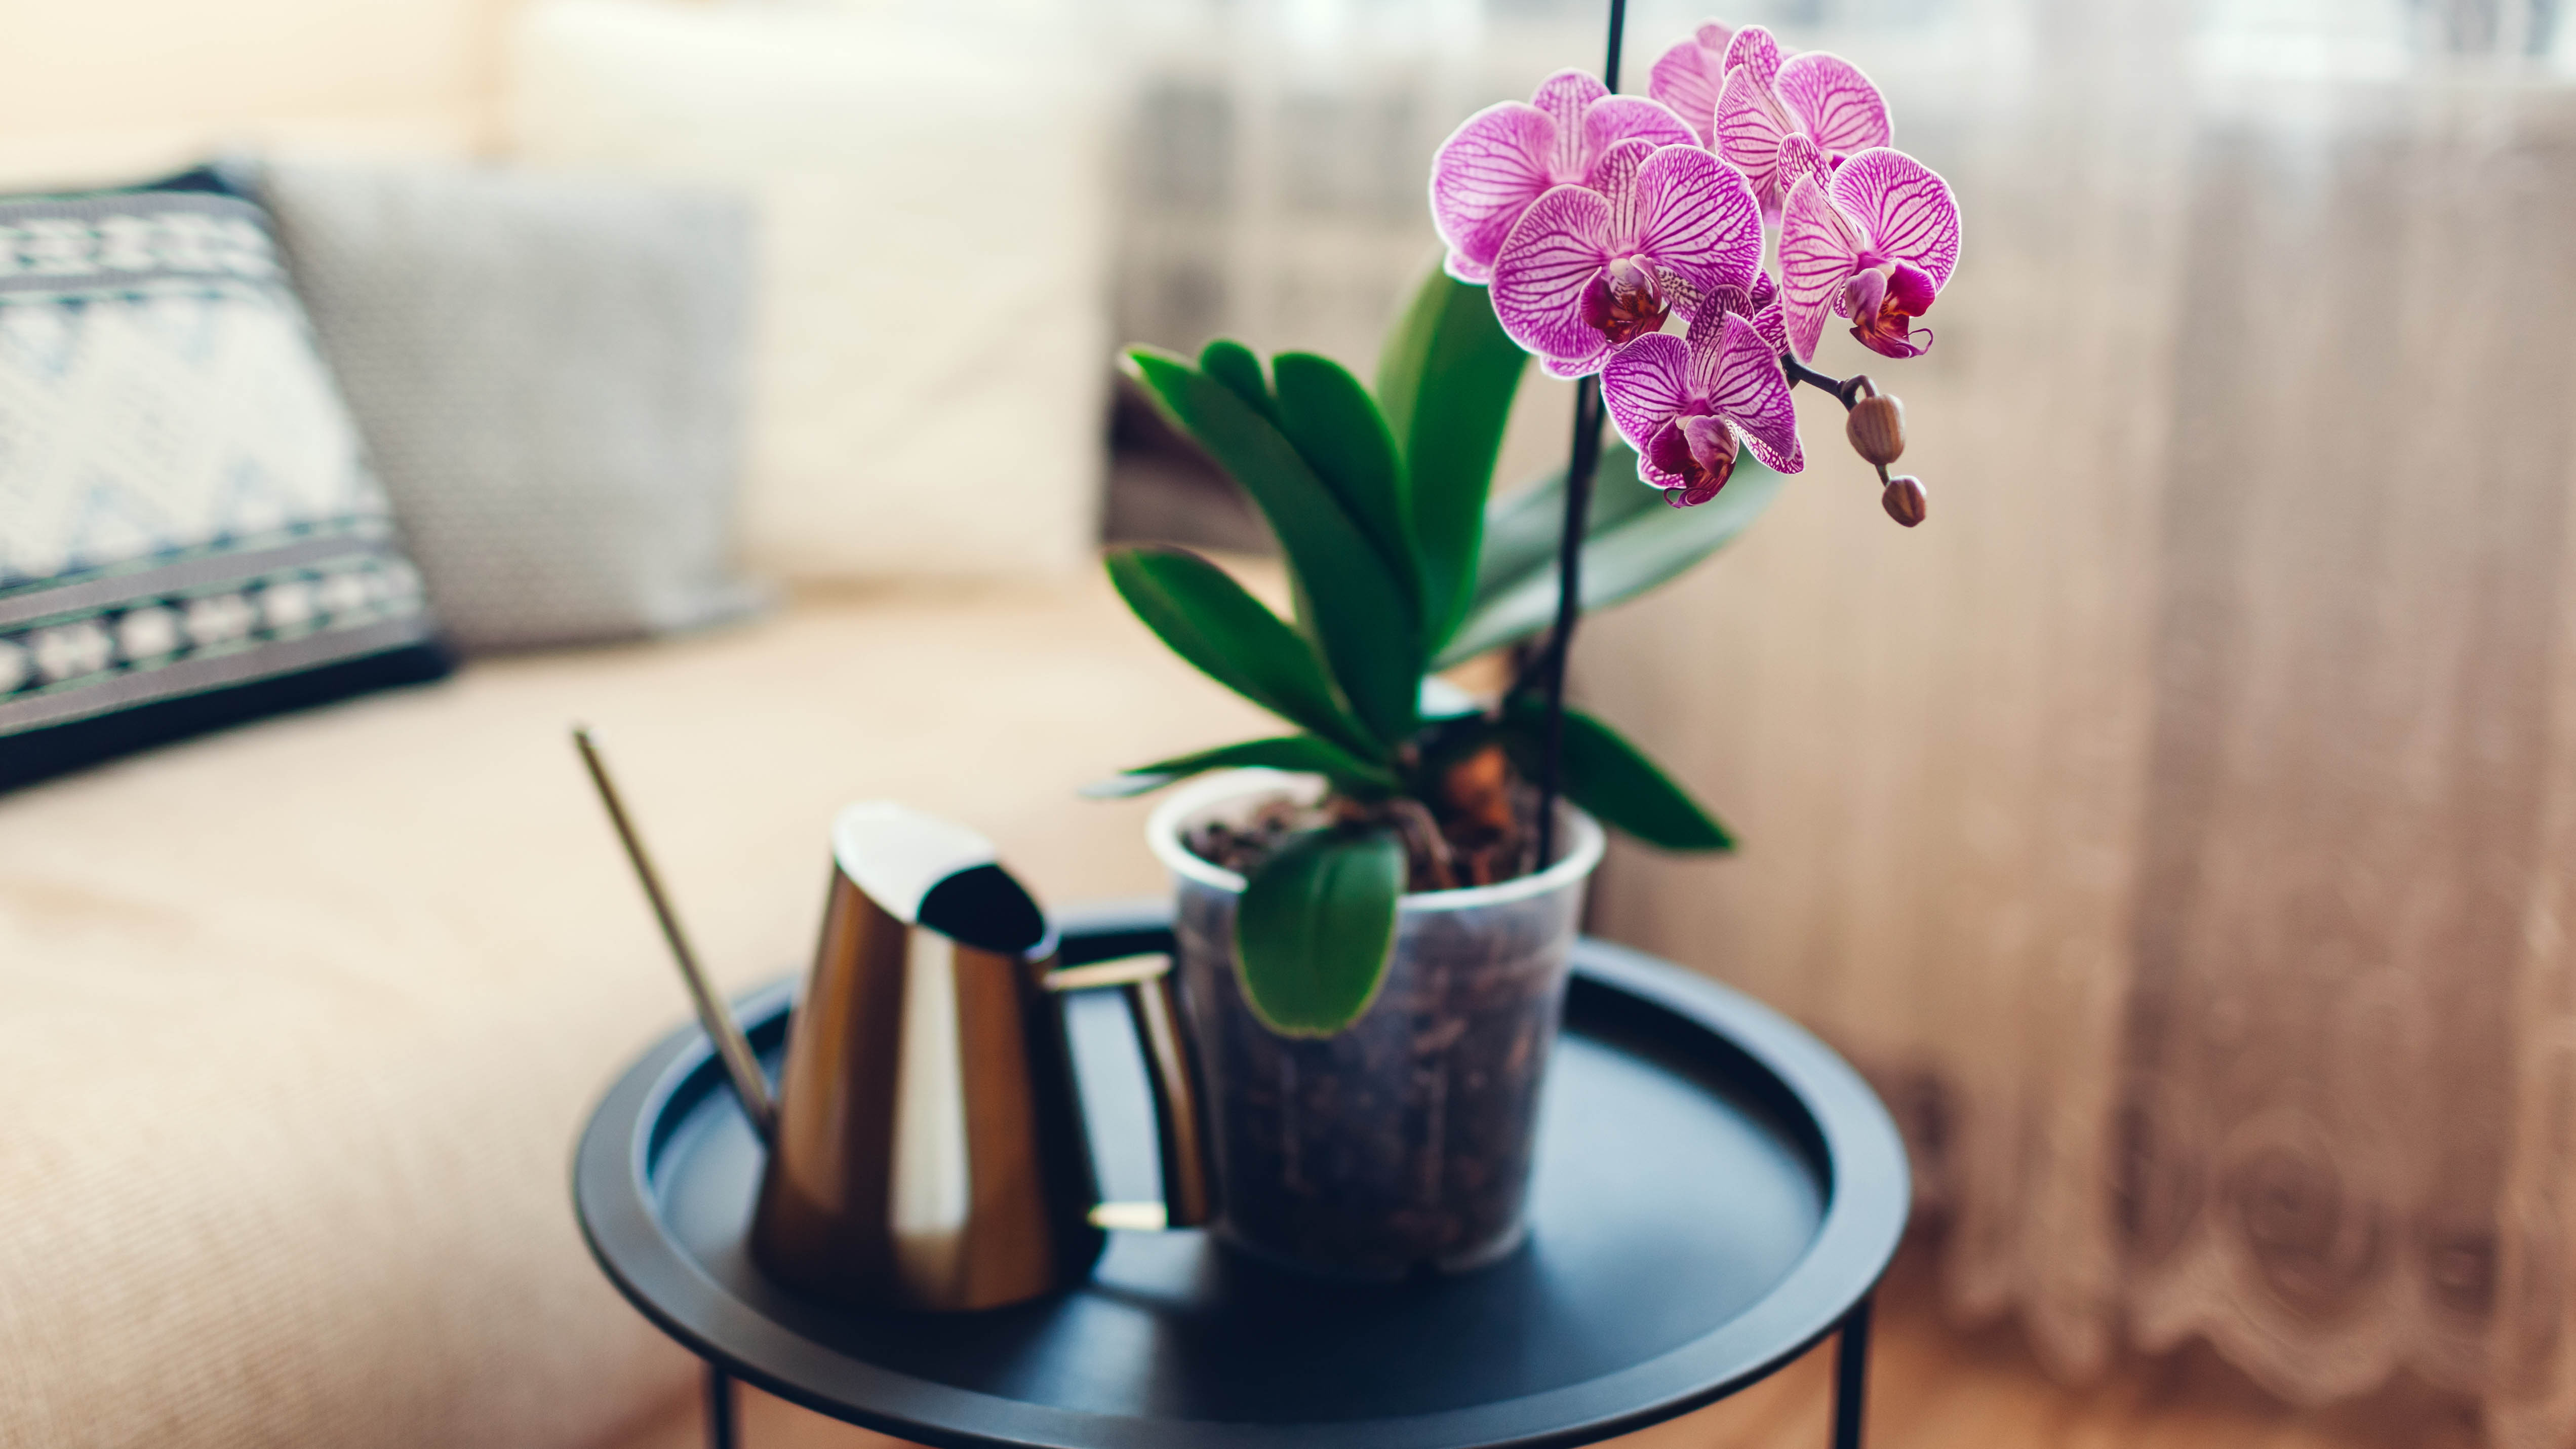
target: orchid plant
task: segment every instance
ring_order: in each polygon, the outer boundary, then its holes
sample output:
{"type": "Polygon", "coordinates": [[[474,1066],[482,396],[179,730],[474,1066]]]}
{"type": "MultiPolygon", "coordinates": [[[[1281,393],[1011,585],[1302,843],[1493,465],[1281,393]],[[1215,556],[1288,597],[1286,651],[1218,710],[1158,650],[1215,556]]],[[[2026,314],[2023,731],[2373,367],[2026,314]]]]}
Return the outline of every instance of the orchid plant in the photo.
{"type": "Polygon", "coordinates": [[[1673,579],[1741,533],[1805,463],[1791,389],[1804,382],[1845,405],[1847,438],[1878,475],[1886,512],[1910,528],[1926,514],[1921,483],[1886,471],[1903,451],[1902,407],[1864,375],[1838,379],[1809,365],[1833,316],[1861,345],[1890,359],[1920,356],[1933,335],[1916,327],[1956,269],[1960,217],[1946,182],[1897,149],[1885,99],[1853,64],[1826,53],[1788,53],[1764,27],[1706,23],[1655,62],[1647,97],[1616,94],[1621,6],[1614,0],[1605,76],[1568,71],[1464,121],[1434,157],[1429,204],[1446,251],[1384,347],[1372,389],[1327,357],[1288,351],[1268,361],[1222,338],[1191,359],[1140,346],[1125,356],[1130,376],[1253,497],[1282,545],[1295,609],[1284,620],[1211,561],[1173,547],[1114,549],[1107,568],[1129,607],[1183,659],[1295,729],[1130,769],[1092,793],[1134,795],[1210,769],[1255,765],[1321,776],[1329,793],[1313,826],[1284,836],[1249,870],[1234,941],[1247,1001],[1283,1034],[1330,1035],[1365,1012],[1384,976],[1403,892],[1490,884],[1546,866],[1559,793],[1612,828],[1664,850],[1724,851],[1732,842],[1717,820],[1616,730],[1563,704],[1564,667],[1576,619],[1673,579]],[[1489,487],[1512,402],[1531,355],[1549,375],[1580,380],[1570,464],[1561,475],[1497,499],[1489,487]],[[1439,672],[1544,635],[1498,698],[1480,701],[1441,681],[1439,672]],[[1642,487],[1593,488],[1605,412],[1642,487]]]}

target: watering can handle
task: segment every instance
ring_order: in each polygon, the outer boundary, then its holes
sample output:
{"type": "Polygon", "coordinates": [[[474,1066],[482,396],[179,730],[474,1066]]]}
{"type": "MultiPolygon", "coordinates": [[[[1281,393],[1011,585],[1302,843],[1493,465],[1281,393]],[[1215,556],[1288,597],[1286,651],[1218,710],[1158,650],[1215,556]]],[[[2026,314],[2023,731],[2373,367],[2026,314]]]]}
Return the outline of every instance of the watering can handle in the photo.
{"type": "Polygon", "coordinates": [[[1048,990],[1057,993],[1117,987],[1125,1000],[1145,1063],[1157,1124],[1165,1202],[1103,1202],[1090,1215],[1095,1226],[1112,1229],[1160,1229],[1206,1225],[1214,1216],[1214,1182],[1208,1160],[1203,1102],[1172,979],[1172,959],[1156,953],[1056,969],[1041,979],[1048,990]]]}

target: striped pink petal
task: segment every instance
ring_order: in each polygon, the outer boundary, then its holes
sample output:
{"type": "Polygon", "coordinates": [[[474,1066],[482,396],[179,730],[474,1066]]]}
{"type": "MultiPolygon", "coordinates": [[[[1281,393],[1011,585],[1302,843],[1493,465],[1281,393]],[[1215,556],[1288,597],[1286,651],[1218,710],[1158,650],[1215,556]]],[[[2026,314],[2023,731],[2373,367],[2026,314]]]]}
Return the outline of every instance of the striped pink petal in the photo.
{"type": "Polygon", "coordinates": [[[1589,107],[1611,94],[1596,77],[1580,70],[1557,71],[1541,84],[1531,101],[1534,108],[1546,114],[1556,125],[1553,147],[1545,158],[1553,179],[1561,183],[1577,179],[1586,168],[1584,117],[1589,107]]]}
{"type": "Polygon", "coordinates": [[[1721,286],[1749,287],[1759,270],[1763,239],[1760,213],[1744,177],[1709,153],[1692,146],[1668,146],[1648,156],[1638,175],[1639,225],[1635,250],[1687,280],[1702,297],[1721,286]]]}
{"type": "Polygon", "coordinates": [[[1831,184],[1833,202],[1859,224],[1866,248],[1884,258],[1912,263],[1928,274],[1935,290],[1945,285],[1956,265],[1960,243],[1960,221],[1955,201],[1946,181],[1914,159],[1893,149],[1877,148],[1852,156],[1835,172],[1831,184]]]}
{"type": "Polygon", "coordinates": [[[1609,206],[1606,234],[1614,250],[1622,252],[1632,251],[1642,230],[1639,188],[1639,178],[1646,161],[1656,152],[1653,143],[1640,140],[1613,145],[1595,158],[1580,184],[1602,196],[1609,206]]]}
{"type": "Polygon", "coordinates": [[[1860,256],[1866,237],[1813,178],[1801,181],[1784,202],[1779,247],[1783,319],[1791,349],[1801,360],[1812,356],[1834,303],[1850,276],[1861,267],[1860,256]]]}
{"type": "Polygon", "coordinates": [[[1830,53],[1806,52],[1790,58],[1781,64],[1774,87],[1807,132],[1828,154],[1845,155],[1893,143],[1889,111],[1879,91],[1857,67],[1830,53]]]}
{"type": "Polygon", "coordinates": [[[1750,323],[1763,338],[1776,356],[1789,350],[1783,303],[1775,299],[1757,308],[1750,318],[1750,323]]]}
{"type": "MultiPolygon", "coordinates": [[[[1704,406],[1714,397],[1718,383],[1721,355],[1720,344],[1727,334],[1727,321],[1733,312],[1715,307],[1693,317],[1683,337],[1689,348],[1687,379],[1689,394],[1704,406]]],[[[1729,297],[1741,297],[1740,289],[1729,289],[1729,297]]]]}
{"type": "Polygon", "coordinates": [[[1812,138],[1802,133],[1793,133],[1782,140],[1777,153],[1776,184],[1780,195],[1785,196],[1801,181],[1813,177],[1821,186],[1829,182],[1832,168],[1824,153],[1812,138]]]}
{"type": "Polygon", "coordinates": [[[1447,271],[1464,282],[1488,281],[1492,261],[1522,211],[1554,183],[1545,163],[1559,133],[1556,123],[1537,108],[1517,101],[1492,105],[1468,119],[1441,147],[1432,164],[1430,199],[1436,231],[1449,248],[1447,271]]]}
{"type": "Polygon", "coordinates": [[[1692,128],[1699,144],[1711,144],[1715,102],[1724,78],[1724,55],[1734,33],[1721,23],[1712,22],[1702,25],[1695,36],[1675,44],[1656,61],[1650,76],[1648,96],[1668,107],[1692,128]]]}
{"type": "Polygon", "coordinates": [[[1730,75],[1739,68],[1750,70],[1756,83],[1766,89],[1770,88],[1782,65],[1782,52],[1774,36],[1764,26],[1752,25],[1739,30],[1731,39],[1723,60],[1725,71],[1730,75]]]}
{"type": "Polygon", "coordinates": [[[1793,123],[1768,85],[1748,66],[1729,71],[1714,111],[1715,152],[1744,174],[1765,214],[1776,214],[1782,190],[1775,180],[1781,141],[1793,131],[1793,123]]]}
{"type": "Polygon", "coordinates": [[[1645,141],[1657,146],[1678,144],[1696,146],[1700,139],[1682,119],[1658,101],[1632,96],[1611,96],[1594,103],[1583,115],[1583,137],[1587,157],[1596,157],[1611,146],[1634,140],[1645,141]]]}
{"type": "Polygon", "coordinates": [[[1653,334],[1639,339],[1614,353],[1601,368],[1601,383],[1604,402],[1621,437],[1643,454],[1657,428],[1704,400],[1693,396],[1688,377],[1692,354],[1683,339],[1667,334],[1653,334]]]}
{"type": "Polygon", "coordinates": [[[1597,344],[1584,352],[1565,356],[1539,355],[1542,372],[1549,377],[1561,380],[1576,380],[1597,374],[1608,358],[1615,355],[1616,349],[1595,335],[1597,344]]]}
{"type": "MultiPolygon", "coordinates": [[[[1795,411],[1784,369],[1773,347],[1746,319],[1729,313],[1714,344],[1694,339],[1693,352],[1706,355],[1711,378],[1705,394],[1714,412],[1734,423],[1760,459],[1779,473],[1796,473],[1804,468],[1795,411]]],[[[1702,370],[1698,357],[1694,356],[1694,373],[1702,370]]]]}
{"type": "Polygon", "coordinates": [[[1548,192],[1524,212],[1494,261],[1491,297],[1498,321],[1516,344],[1548,361],[1554,376],[1579,376],[1595,369],[1608,348],[1605,339],[1581,315],[1581,294],[1613,254],[1609,202],[1596,192],[1580,186],[1560,186],[1548,192]],[[1558,365],[1581,368],[1579,372],[1559,372],[1558,365]]]}

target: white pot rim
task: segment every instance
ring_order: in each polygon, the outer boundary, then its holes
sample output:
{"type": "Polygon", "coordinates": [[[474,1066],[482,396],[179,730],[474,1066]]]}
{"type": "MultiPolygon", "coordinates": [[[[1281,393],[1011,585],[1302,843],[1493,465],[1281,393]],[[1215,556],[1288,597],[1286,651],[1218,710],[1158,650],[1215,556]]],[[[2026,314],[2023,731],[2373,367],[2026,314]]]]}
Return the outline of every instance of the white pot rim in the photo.
{"type": "MultiPolygon", "coordinates": [[[[1246,885],[1243,875],[1200,858],[1182,842],[1184,823],[1218,804],[1251,795],[1275,793],[1311,784],[1316,777],[1269,769],[1237,769],[1213,773],[1178,789],[1155,810],[1147,825],[1148,845],[1173,875],[1229,893],[1240,893],[1246,885]]],[[[1586,878],[1598,865],[1605,850],[1605,834],[1593,817],[1567,804],[1564,818],[1571,828],[1565,854],[1545,871],[1485,886],[1407,894],[1400,898],[1399,909],[1406,912],[1450,911],[1505,904],[1545,895],[1586,878]]]]}

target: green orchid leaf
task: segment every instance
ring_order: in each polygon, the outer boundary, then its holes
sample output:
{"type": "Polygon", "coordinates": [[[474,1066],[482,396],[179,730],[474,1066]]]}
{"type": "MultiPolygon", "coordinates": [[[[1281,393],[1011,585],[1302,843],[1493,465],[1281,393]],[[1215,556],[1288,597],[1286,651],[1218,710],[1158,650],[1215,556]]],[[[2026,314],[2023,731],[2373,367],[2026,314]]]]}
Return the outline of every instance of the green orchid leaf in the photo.
{"type": "Polygon", "coordinates": [[[1435,266],[1384,347],[1377,375],[1377,396],[1406,472],[1413,539],[1419,552],[1422,631],[1427,649],[1438,650],[1467,614],[1492,475],[1528,355],[1501,330],[1483,286],[1456,281],[1435,266]]]}
{"type": "Polygon", "coordinates": [[[1322,775],[1343,792],[1363,798],[1381,797],[1395,793],[1401,783],[1389,768],[1363,760],[1324,739],[1310,734],[1252,740],[1213,748],[1129,769],[1118,775],[1083,787],[1081,793],[1090,798],[1123,798],[1146,793],[1210,769],[1256,767],[1322,775]]]}
{"type": "Polygon", "coordinates": [[[1302,622],[1320,649],[1352,710],[1381,744],[1391,746],[1409,736],[1416,724],[1413,711],[1423,654],[1415,598],[1370,542],[1366,533],[1285,435],[1233,389],[1171,355],[1138,347],[1127,354],[1132,373],[1163,409],[1245,488],[1266,517],[1286,556],[1302,622]]]}
{"type": "Polygon", "coordinates": [[[1422,682],[1417,712],[1427,724],[1463,718],[1483,713],[1483,705],[1472,695],[1438,675],[1426,675],[1422,682]]]}
{"type": "MultiPolygon", "coordinates": [[[[1565,504],[1565,473],[1561,467],[1526,489],[1492,500],[1487,508],[1476,582],[1476,596],[1479,601],[1512,581],[1553,565],[1557,557],[1565,504]]],[[[1614,433],[1607,436],[1589,498],[1585,534],[1587,539],[1649,508],[1669,508],[1659,491],[1636,481],[1636,454],[1614,433]]]]}
{"type": "MultiPolygon", "coordinates": [[[[1633,473],[1604,472],[1596,481],[1596,494],[1626,491],[1630,499],[1589,510],[1590,519],[1605,519],[1587,536],[1582,555],[1581,606],[1587,613],[1614,605],[1672,580],[1741,534],[1775,500],[1785,480],[1747,456],[1740,459],[1730,483],[1714,500],[1688,509],[1665,506],[1656,491],[1634,481],[1633,473]],[[1643,495],[1647,506],[1634,506],[1635,495],[1643,495]]],[[[1553,623],[1559,589],[1553,544],[1516,572],[1496,574],[1486,582],[1464,622],[1430,667],[1445,670],[1487,651],[1521,641],[1545,630],[1553,623]]],[[[1613,457],[1634,458],[1620,449],[1613,457]]]]}
{"type": "Polygon", "coordinates": [[[1266,417],[1276,421],[1278,410],[1257,355],[1242,343],[1230,339],[1221,338],[1210,341],[1203,349],[1199,361],[1199,370],[1224,385],[1238,397],[1266,417]]]}
{"type": "MultiPolygon", "coordinates": [[[[1567,798],[1605,824],[1646,843],[1672,852],[1730,851],[1735,843],[1722,824],[1621,734],[1594,717],[1569,707],[1563,718],[1561,786],[1567,798]]],[[[1524,773],[1536,778],[1545,739],[1545,703],[1538,695],[1515,696],[1506,711],[1504,726],[1507,747],[1524,773]]]]}
{"type": "Polygon", "coordinates": [[[1263,708],[1364,758],[1376,758],[1384,750],[1341,703],[1310,643],[1214,563],[1178,548],[1145,546],[1110,550],[1105,562],[1113,584],[1134,613],[1173,651],[1211,678],[1263,708]]]}
{"type": "Polygon", "coordinates": [[[1318,355],[1290,352],[1273,358],[1279,426],[1365,534],[1403,588],[1415,591],[1418,564],[1407,505],[1405,478],[1388,426],[1366,389],[1340,365],[1318,355]]]}
{"type": "Polygon", "coordinates": [[[1407,872],[1404,847],[1389,833],[1328,830],[1296,835],[1252,874],[1236,907],[1235,948],[1239,980],[1249,1006],[1272,1031],[1291,1037],[1326,1036],[1338,1031],[1365,1012],[1383,983],[1395,936],[1397,908],[1407,872]]]}

